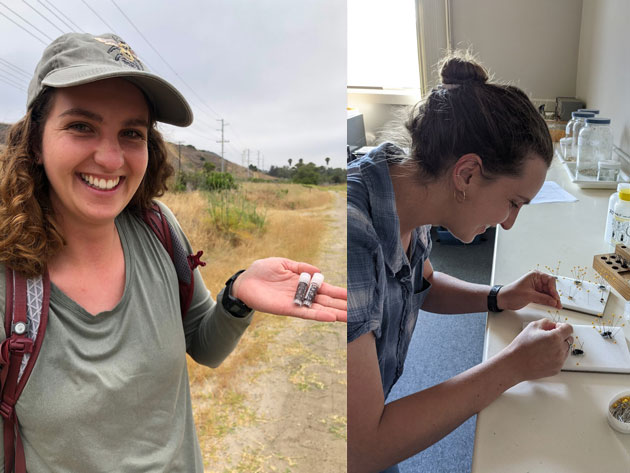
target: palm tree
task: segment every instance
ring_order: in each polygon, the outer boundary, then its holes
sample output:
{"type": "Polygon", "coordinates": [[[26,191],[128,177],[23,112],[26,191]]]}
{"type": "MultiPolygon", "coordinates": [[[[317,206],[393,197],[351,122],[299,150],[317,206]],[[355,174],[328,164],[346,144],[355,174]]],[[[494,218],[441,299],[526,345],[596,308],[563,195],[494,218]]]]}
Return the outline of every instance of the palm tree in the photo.
{"type": "Polygon", "coordinates": [[[290,158],[288,159],[289,167],[291,167],[292,163],[293,160],[290,158]]]}
{"type": "Polygon", "coordinates": [[[327,168],[328,166],[330,161],[330,157],[326,157],[325,159],[326,163],[327,168]]]}

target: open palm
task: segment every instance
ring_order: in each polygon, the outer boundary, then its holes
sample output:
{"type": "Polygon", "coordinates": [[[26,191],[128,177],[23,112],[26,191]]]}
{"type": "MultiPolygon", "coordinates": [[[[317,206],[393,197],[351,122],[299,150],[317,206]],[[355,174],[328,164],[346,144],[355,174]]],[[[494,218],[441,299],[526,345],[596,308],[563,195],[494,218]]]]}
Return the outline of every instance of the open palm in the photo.
{"type": "Polygon", "coordinates": [[[235,280],[232,290],[232,295],[236,297],[255,310],[268,313],[322,321],[347,321],[347,289],[331,285],[324,282],[320,288],[311,307],[297,306],[293,302],[299,279],[299,275],[303,272],[314,273],[320,271],[316,267],[306,263],[296,262],[285,258],[274,257],[254,261],[251,266],[235,280]]]}

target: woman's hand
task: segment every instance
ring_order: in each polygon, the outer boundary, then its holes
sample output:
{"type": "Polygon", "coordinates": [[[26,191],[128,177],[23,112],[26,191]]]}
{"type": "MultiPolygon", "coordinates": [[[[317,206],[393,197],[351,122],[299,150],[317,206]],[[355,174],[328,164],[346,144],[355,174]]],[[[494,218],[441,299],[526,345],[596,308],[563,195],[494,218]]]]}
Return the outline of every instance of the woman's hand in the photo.
{"type": "Polygon", "coordinates": [[[530,303],[536,303],[553,307],[561,310],[562,305],[556,289],[556,281],[553,276],[537,271],[533,271],[528,273],[516,281],[501,288],[497,296],[497,304],[500,309],[506,309],[515,310],[520,309],[530,303]]]}
{"type": "Polygon", "coordinates": [[[513,364],[513,369],[518,381],[531,380],[554,375],[560,371],[569,353],[573,340],[573,329],[571,325],[566,323],[555,323],[545,318],[531,323],[519,334],[505,350],[513,364]]]}
{"type": "Polygon", "coordinates": [[[311,308],[297,306],[293,302],[299,279],[299,275],[303,272],[313,274],[320,271],[316,267],[306,263],[299,263],[285,258],[274,257],[254,261],[251,266],[234,281],[231,295],[241,300],[251,308],[262,312],[323,321],[347,321],[347,290],[324,282],[318,291],[311,308]]]}

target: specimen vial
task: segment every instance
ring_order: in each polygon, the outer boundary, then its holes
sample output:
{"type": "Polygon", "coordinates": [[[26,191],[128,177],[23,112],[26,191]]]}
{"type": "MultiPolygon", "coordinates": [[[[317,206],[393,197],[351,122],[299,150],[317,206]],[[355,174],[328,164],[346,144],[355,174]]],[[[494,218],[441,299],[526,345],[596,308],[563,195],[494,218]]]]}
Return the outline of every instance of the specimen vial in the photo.
{"type": "Polygon", "coordinates": [[[306,307],[311,307],[316,294],[324,280],[324,276],[320,273],[315,273],[312,278],[305,297],[303,303],[306,307]]]}
{"type": "Polygon", "coordinates": [[[300,273],[300,275],[298,284],[294,299],[294,304],[301,306],[306,295],[309,283],[311,279],[311,275],[306,272],[300,273]]]}

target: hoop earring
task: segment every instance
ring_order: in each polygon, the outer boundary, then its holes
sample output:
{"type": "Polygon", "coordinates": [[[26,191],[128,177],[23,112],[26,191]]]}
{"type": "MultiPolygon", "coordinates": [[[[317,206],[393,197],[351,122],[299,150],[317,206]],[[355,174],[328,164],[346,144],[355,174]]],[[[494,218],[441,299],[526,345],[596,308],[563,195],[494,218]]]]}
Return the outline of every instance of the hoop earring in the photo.
{"type": "Polygon", "coordinates": [[[457,191],[455,191],[453,192],[454,198],[458,203],[463,203],[466,199],[466,194],[464,189],[462,192],[463,197],[460,199],[459,200],[457,191]]]}

